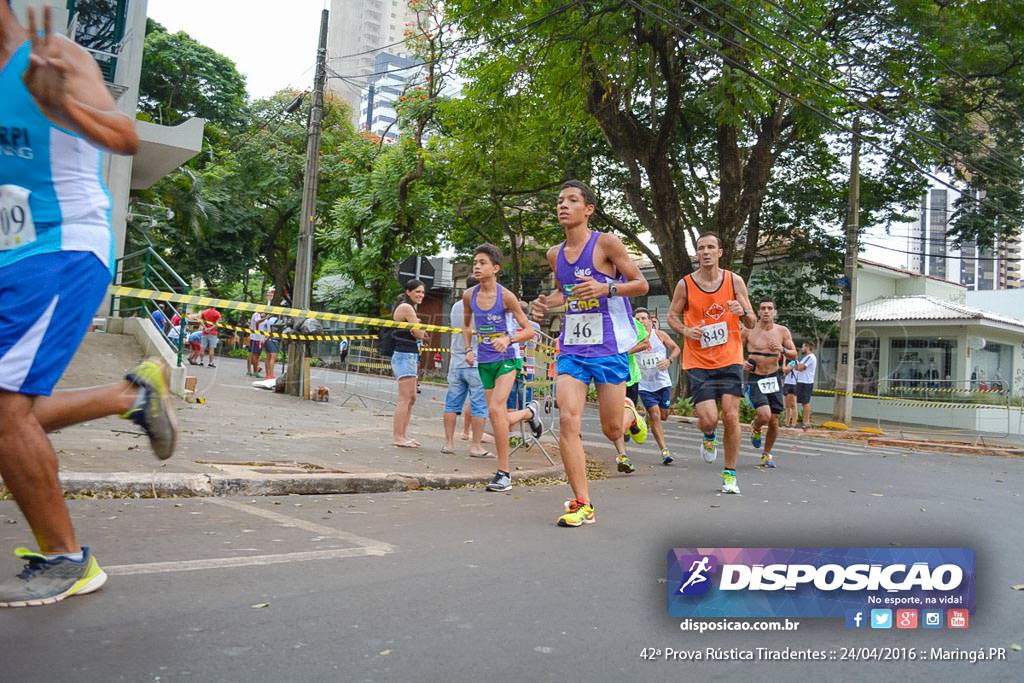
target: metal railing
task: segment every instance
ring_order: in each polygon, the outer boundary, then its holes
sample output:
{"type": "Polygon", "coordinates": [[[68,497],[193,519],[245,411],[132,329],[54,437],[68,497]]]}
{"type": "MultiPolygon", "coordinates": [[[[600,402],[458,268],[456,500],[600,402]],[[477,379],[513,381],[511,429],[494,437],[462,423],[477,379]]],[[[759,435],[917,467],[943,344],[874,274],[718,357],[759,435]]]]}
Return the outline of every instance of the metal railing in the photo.
{"type": "MultiPolygon", "coordinates": [[[[118,285],[185,294],[190,293],[188,284],[152,247],[148,246],[127,254],[116,260],[114,282],[118,285]]],[[[115,317],[143,317],[152,321],[170,347],[176,354],[178,367],[182,365],[183,350],[187,340],[187,305],[167,302],[160,309],[167,323],[162,323],[159,316],[153,317],[159,306],[148,300],[116,297],[111,297],[110,316],[115,317]],[[180,320],[176,326],[172,326],[171,322],[176,316],[180,320]]]]}

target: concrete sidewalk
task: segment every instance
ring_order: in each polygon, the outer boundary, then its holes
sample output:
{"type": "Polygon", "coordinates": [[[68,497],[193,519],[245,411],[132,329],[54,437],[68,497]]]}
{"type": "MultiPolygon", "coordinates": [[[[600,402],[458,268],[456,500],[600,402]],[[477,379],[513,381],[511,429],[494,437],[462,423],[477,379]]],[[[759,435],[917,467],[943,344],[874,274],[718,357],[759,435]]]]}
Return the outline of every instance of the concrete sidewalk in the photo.
{"type": "MultiPolygon", "coordinates": [[[[176,455],[164,462],[152,457],[146,437],[134,424],[115,417],[99,420],[55,432],[50,436],[59,457],[61,481],[70,495],[136,495],[150,497],[177,495],[275,495],[295,493],[344,493],[390,491],[487,483],[496,471],[496,457],[469,458],[467,442],[456,438],[456,455],[443,455],[443,388],[424,384],[410,427],[410,434],[424,445],[416,450],[391,446],[391,405],[385,402],[395,391],[393,379],[374,377],[375,386],[362,387],[363,394],[380,400],[351,400],[340,406],[349,391],[360,390],[341,373],[315,373],[313,384],[325,384],[331,391],[330,403],[305,401],[253,387],[242,360],[219,358],[216,368],[188,367],[198,380],[197,395],[205,397],[205,405],[175,401],[181,433],[176,455]]],[[[141,350],[131,337],[97,332],[89,335],[58,388],[89,386],[113,382],[141,360],[141,350]]],[[[562,471],[556,443],[548,436],[543,443],[556,464],[552,466],[537,446],[512,455],[512,479],[561,477],[562,471]]]]}

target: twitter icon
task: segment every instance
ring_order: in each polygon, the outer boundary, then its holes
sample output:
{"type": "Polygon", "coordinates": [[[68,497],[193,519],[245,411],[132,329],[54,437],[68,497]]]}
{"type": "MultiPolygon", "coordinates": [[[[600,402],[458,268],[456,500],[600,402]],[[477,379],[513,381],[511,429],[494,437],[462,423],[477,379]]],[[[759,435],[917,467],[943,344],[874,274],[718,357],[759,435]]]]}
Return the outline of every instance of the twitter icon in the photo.
{"type": "Polygon", "coordinates": [[[891,609],[871,609],[871,628],[876,629],[891,629],[893,626],[891,609]]]}

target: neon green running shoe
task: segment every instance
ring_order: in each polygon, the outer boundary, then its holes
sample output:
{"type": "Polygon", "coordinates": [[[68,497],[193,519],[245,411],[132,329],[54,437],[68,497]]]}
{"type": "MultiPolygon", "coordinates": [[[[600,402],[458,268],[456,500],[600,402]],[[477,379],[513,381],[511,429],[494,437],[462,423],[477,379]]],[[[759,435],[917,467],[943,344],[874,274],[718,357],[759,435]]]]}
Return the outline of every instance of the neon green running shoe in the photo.
{"type": "Polygon", "coordinates": [[[737,479],[735,473],[723,469],[722,476],[722,483],[721,492],[727,494],[739,494],[741,493],[737,483],[737,479]]]}
{"type": "Polygon", "coordinates": [[[754,429],[752,424],[751,429],[751,442],[752,446],[756,449],[760,449],[763,442],[762,429],[754,429]]]}
{"type": "Polygon", "coordinates": [[[636,469],[627,455],[623,454],[616,455],[617,468],[619,472],[626,473],[633,473],[636,469]]]}
{"type": "Polygon", "coordinates": [[[648,428],[646,423],[642,416],[638,413],[634,404],[628,397],[625,401],[625,408],[630,411],[634,419],[634,425],[629,429],[629,433],[637,444],[642,444],[646,441],[648,434],[648,428]]]}
{"type": "Polygon", "coordinates": [[[717,458],[717,444],[716,435],[713,433],[709,435],[707,434],[703,435],[701,447],[701,455],[706,463],[713,463],[717,458]]]}
{"type": "Polygon", "coordinates": [[[583,504],[576,500],[572,500],[565,503],[565,509],[568,511],[560,517],[557,522],[558,526],[569,527],[578,527],[585,524],[594,524],[596,520],[593,504],[583,504]]]}
{"type": "Polygon", "coordinates": [[[13,579],[0,585],[0,607],[21,607],[53,604],[71,596],[85,594],[96,591],[105,584],[107,577],[88,547],[82,546],[83,560],[77,561],[66,558],[49,559],[44,555],[22,547],[13,551],[16,557],[28,561],[21,572],[13,579]]]}
{"type": "Polygon", "coordinates": [[[149,439],[155,455],[160,459],[167,459],[172,455],[176,447],[177,429],[173,405],[168,391],[169,379],[169,369],[166,364],[158,360],[147,360],[126,375],[125,379],[139,388],[139,396],[134,406],[120,417],[131,420],[144,429],[149,439]]]}

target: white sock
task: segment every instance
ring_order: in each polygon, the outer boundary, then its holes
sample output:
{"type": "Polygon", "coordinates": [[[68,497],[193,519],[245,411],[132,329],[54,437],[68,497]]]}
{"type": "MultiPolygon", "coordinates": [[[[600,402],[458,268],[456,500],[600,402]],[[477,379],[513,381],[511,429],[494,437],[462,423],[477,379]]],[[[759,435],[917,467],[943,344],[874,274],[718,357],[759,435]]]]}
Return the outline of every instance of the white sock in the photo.
{"type": "Polygon", "coordinates": [[[49,560],[55,560],[61,558],[68,559],[77,562],[82,562],[84,558],[84,554],[82,550],[75,553],[67,553],[45,554],[43,555],[49,560]]]}

